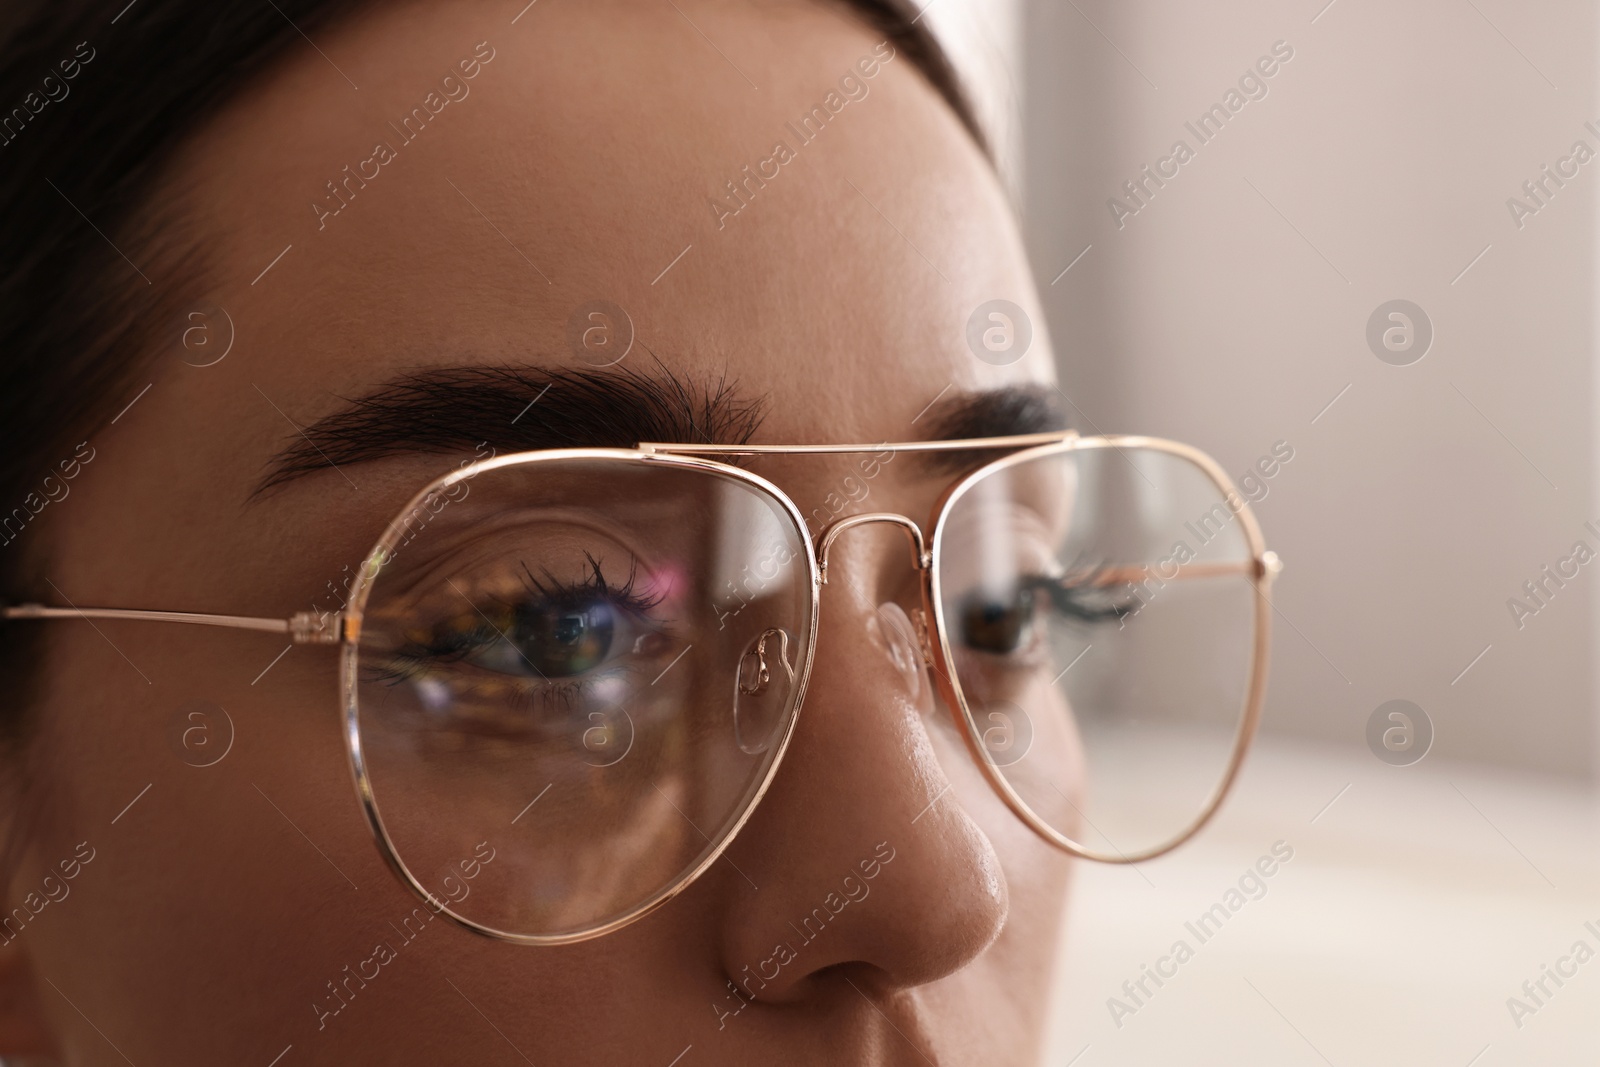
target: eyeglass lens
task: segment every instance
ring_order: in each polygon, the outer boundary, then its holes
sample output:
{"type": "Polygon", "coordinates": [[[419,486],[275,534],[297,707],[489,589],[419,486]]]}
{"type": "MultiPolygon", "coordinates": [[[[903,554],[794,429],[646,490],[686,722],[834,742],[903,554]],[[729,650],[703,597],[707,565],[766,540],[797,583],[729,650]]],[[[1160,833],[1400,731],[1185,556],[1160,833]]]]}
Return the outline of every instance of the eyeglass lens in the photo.
{"type": "Polygon", "coordinates": [[[395,526],[366,600],[355,679],[359,743],[375,805],[394,851],[415,880],[460,918],[520,936],[571,937],[635,915],[690,877],[752,806],[792,719],[813,609],[811,576],[801,529],[775,498],[733,477],[657,464],[588,459],[560,459],[489,469],[436,493],[395,526]]]}
{"type": "Polygon", "coordinates": [[[1050,828],[1095,856],[1126,857],[1174,842],[1199,818],[1229,767],[1251,678],[1255,616],[1252,552],[1237,510],[1203,468],[1181,455],[1146,447],[1079,448],[995,468],[952,500],[934,550],[939,609],[957,686],[982,755],[1014,799],[1050,828]]]}

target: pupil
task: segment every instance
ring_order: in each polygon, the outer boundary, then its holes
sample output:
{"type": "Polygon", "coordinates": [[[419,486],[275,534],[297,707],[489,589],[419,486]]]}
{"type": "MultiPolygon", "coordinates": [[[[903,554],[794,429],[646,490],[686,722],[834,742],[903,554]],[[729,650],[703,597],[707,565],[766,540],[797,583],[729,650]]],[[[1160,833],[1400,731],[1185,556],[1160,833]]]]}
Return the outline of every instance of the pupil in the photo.
{"type": "Polygon", "coordinates": [[[542,675],[549,677],[568,677],[592,670],[604,661],[611,647],[615,626],[610,604],[597,602],[575,611],[569,608],[533,608],[520,613],[512,638],[531,665],[542,675]]]}
{"type": "Polygon", "coordinates": [[[1031,628],[1032,614],[1032,594],[1026,590],[1018,590],[1009,602],[976,598],[970,599],[962,614],[964,638],[968,646],[977,650],[997,654],[1013,653],[1023,644],[1031,628]]]}
{"type": "Polygon", "coordinates": [[[575,643],[584,634],[586,621],[584,615],[578,614],[571,614],[562,617],[556,625],[556,637],[559,642],[569,645],[575,643]]]}

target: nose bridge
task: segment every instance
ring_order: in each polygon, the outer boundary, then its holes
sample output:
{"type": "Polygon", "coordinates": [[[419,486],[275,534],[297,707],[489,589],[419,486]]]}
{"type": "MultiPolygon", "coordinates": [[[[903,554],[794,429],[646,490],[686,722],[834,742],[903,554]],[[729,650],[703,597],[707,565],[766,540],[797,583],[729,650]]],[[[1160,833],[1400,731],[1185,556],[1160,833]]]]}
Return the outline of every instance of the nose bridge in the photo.
{"type": "Polygon", "coordinates": [[[828,559],[830,548],[837,539],[849,529],[870,524],[887,524],[899,527],[907,536],[913,552],[914,564],[919,571],[926,571],[931,564],[931,558],[925,546],[925,540],[920,526],[908,517],[897,513],[878,512],[861,514],[842,519],[829,525],[818,537],[816,552],[821,580],[826,585],[828,578],[828,559]]]}

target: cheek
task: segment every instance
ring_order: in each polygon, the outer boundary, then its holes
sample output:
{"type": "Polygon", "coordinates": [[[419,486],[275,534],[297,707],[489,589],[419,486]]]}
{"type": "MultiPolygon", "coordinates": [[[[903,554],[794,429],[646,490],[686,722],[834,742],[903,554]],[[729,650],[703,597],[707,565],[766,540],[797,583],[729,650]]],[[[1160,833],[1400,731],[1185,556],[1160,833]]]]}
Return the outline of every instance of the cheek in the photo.
{"type": "MultiPolygon", "coordinates": [[[[953,792],[977,828],[991,843],[1010,908],[999,938],[971,966],[921,992],[939,1017],[968,1019],[981,1044],[972,1053],[986,1062],[1034,1062],[1029,1036],[1042,1032],[1045,1017],[1054,1009],[1051,999],[1040,991],[1050,989],[1062,955],[1060,947],[1073,861],[1037,835],[1013,813],[985,778],[941,705],[928,731],[940,763],[953,783],[953,792]]],[[[1056,728],[1035,731],[1033,756],[1049,750],[1062,762],[1055,778],[1077,801],[1081,761],[1075,730],[1062,729],[1059,717],[1056,728]]]]}
{"type": "Polygon", "coordinates": [[[72,893],[22,933],[34,961],[138,1062],[249,1062],[291,1043],[327,1062],[488,1062],[498,1054],[478,1033],[438,974],[469,975],[481,985],[520,989],[531,1003],[560,1003],[570,992],[547,955],[486,953],[486,942],[441,918],[405,925],[427,907],[391,875],[374,844],[357,800],[340,734],[333,651],[298,646],[253,685],[249,684],[282,648],[275,640],[196,628],[112,624],[102,628],[150,683],[91,629],[63,635],[52,653],[40,748],[53,789],[24,885],[38,885],[49,868],[86,840],[96,851],[71,884],[72,893]],[[182,712],[200,698],[225,706],[235,731],[227,756],[203,768],[185,761],[181,731],[193,723],[182,712]],[[349,980],[356,998],[321,1030],[313,1005],[334,1003],[328,984],[349,980]],[[226,1026],[176,1024],[173,1004],[201,1005],[204,1020],[227,1020],[226,1026]],[[375,944],[395,946],[395,956],[362,988],[349,975],[371,974],[375,944]]]}
{"type": "MultiPolygon", "coordinates": [[[[1075,840],[1083,840],[1085,830],[1081,813],[1090,807],[1092,796],[1082,737],[1064,692],[1050,684],[1048,672],[1037,672],[1031,683],[1018,689],[1010,701],[1015,708],[1010,751],[996,753],[1006,779],[1042,820],[1075,840]]],[[[1014,813],[1011,818],[1031,836],[1036,836],[1014,813]]]]}
{"type": "MultiPolygon", "coordinates": [[[[1046,842],[1018,817],[987,779],[941,700],[928,725],[928,737],[939,763],[968,814],[993,844],[1014,910],[1022,904],[1030,911],[1054,914],[1064,902],[1070,863],[1065,854],[1046,842]]],[[[1007,742],[1027,745],[1026,756],[1004,769],[1019,791],[1037,805],[1041,796],[1059,796],[1040,777],[1045,774],[1070,797],[1073,806],[1082,807],[1084,778],[1081,744],[1060,695],[1041,678],[1041,684],[1024,691],[1015,704],[1028,708],[1028,723],[1009,724],[1007,742]]],[[[1065,818],[1062,812],[1053,809],[1042,812],[1049,819],[1065,818]]],[[[1069,813],[1075,809],[1062,800],[1059,806],[1069,813]]],[[[980,712],[979,727],[987,725],[980,712]]],[[[1017,754],[1012,748],[1003,759],[1017,754]]]]}
{"type": "MultiPolygon", "coordinates": [[[[306,840],[313,841],[358,884],[377,874],[361,851],[361,832],[338,740],[332,686],[309,680],[318,656],[288,656],[251,691],[249,681],[283,648],[274,641],[187,627],[104,625],[106,641],[89,628],[70,628],[53,638],[41,749],[48,757],[52,791],[43,859],[52,862],[85,840],[96,850],[57,909],[61,921],[26,931],[41,966],[109,1032],[132,1037],[132,1047],[162,1048],[170,1063],[247,1056],[266,1026],[300,1019],[322,949],[347,944],[363,900],[306,840]],[[206,768],[184,761],[198,750],[184,710],[200,698],[227,707],[235,735],[227,746],[220,721],[206,726],[225,758],[206,768]],[[203,1004],[229,1027],[172,1027],[169,1040],[148,1041],[173,1003],[203,1004]],[[256,976],[246,985],[237,980],[242,969],[256,976]]],[[[369,899],[383,889],[374,876],[367,889],[369,899]]]]}

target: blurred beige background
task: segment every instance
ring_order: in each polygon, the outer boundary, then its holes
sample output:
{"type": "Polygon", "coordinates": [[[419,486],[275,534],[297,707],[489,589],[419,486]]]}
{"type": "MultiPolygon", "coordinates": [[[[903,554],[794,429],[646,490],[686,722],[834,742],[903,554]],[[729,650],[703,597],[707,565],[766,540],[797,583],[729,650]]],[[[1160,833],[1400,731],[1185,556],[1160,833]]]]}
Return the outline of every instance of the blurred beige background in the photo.
{"type": "Polygon", "coordinates": [[[1595,420],[1596,210],[1600,163],[1571,160],[1577,140],[1600,153],[1599,18],[1594,3],[1494,0],[1217,0],[1196,6],[1145,0],[936,0],[927,13],[967,68],[1000,143],[1080,430],[1151,433],[1196,443],[1238,474],[1282,440],[1295,450],[1256,511],[1288,570],[1276,588],[1275,654],[1262,743],[1217,825],[1177,854],[1135,870],[1083,866],[1073,907],[1056,1064],[1580,1064],[1600,1057],[1600,962],[1589,963],[1517,1026],[1506,1003],[1583,938],[1599,950],[1600,845],[1595,596],[1600,560],[1557,585],[1542,575],[1582,542],[1600,551],[1595,420]],[[1278,840],[1296,851],[1270,889],[1119,1027],[1106,1004],[1278,840]],[[1434,748],[1413,767],[1385,766],[1364,745],[1367,717],[1394,697],[1416,702],[1434,723],[1434,748]],[[1403,367],[1378,359],[1366,339],[1369,316],[1395,298],[1418,304],[1433,326],[1427,355],[1403,367]],[[1279,42],[1293,53],[1204,145],[1189,128],[1279,42]],[[1143,176],[1182,138],[1195,152],[1160,188],[1143,176]],[[1538,611],[1517,621],[1507,603],[1514,596],[1538,611]],[[1542,167],[1577,169],[1557,188],[1542,167]],[[1514,219],[1508,197],[1539,209],[1514,219]],[[1522,183],[1543,180],[1540,207],[1522,183]],[[1123,190],[1144,179],[1142,204],[1123,190]]]}

